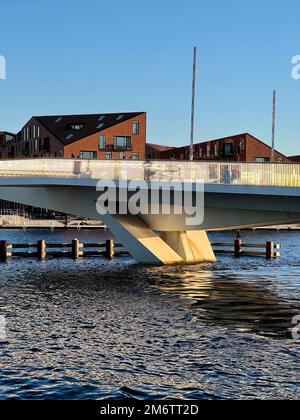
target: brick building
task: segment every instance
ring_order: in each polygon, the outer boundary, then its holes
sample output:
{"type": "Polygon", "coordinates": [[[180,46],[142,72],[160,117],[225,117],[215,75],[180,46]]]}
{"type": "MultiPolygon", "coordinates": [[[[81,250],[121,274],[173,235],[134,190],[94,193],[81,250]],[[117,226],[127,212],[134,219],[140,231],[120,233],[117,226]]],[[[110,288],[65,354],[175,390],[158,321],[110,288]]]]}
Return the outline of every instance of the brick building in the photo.
{"type": "MultiPolygon", "coordinates": [[[[194,145],[194,160],[199,161],[217,161],[250,162],[271,162],[271,147],[248,133],[244,133],[239,135],[213,140],[197,144],[194,145]]],[[[170,159],[179,160],[189,160],[190,146],[184,146],[186,147],[174,148],[167,150],[162,150],[159,154],[159,159],[166,160],[170,159]]],[[[275,162],[288,162],[291,160],[276,150],[275,155],[275,162]]],[[[149,155],[151,146],[149,144],[148,151],[149,155]]]]}
{"type": "Polygon", "coordinates": [[[164,146],[156,144],[152,144],[148,143],[146,145],[146,159],[152,160],[156,160],[160,159],[162,151],[163,152],[165,152],[174,150],[174,148],[169,146],[164,146]]]}
{"type": "Polygon", "coordinates": [[[14,148],[15,141],[16,137],[16,134],[7,132],[0,132],[0,157],[2,157],[2,155],[6,157],[13,157],[15,153],[14,148]]]}
{"type": "Polygon", "coordinates": [[[1,159],[26,158],[70,158],[93,159],[141,159],[145,159],[146,136],[146,113],[142,112],[138,113],[79,115],[47,116],[34,116],[28,121],[20,132],[9,141],[5,142],[1,152],[1,159]]]}
{"type": "Polygon", "coordinates": [[[296,163],[300,163],[300,155],[295,155],[297,156],[289,156],[288,158],[291,162],[296,163]]]}

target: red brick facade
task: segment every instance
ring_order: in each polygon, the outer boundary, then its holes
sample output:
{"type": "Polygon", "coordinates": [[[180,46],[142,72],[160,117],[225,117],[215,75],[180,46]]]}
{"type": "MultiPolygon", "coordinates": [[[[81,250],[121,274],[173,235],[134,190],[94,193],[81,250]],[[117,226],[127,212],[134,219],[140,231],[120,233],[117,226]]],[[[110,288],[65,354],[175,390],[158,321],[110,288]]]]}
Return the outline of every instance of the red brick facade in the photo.
{"type": "MultiPolygon", "coordinates": [[[[194,147],[194,160],[199,161],[217,161],[252,162],[271,162],[271,148],[266,144],[246,132],[245,134],[219,139],[197,144],[194,147]]],[[[166,160],[170,159],[181,160],[189,160],[190,146],[180,147],[169,150],[163,151],[159,154],[159,159],[166,160]]],[[[282,154],[276,151],[275,154],[275,162],[289,162],[288,158],[282,154]]]]}
{"type": "Polygon", "coordinates": [[[64,153],[65,158],[79,157],[81,152],[88,152],[92,151],[97,153],[97,159],[112,159],[116,160],[123,159],[138,159],[145,160],[146,134],[146,113],[139,116],[121,123],[117,125],[82,139],[67,146],[65,146],[64,153]],[[114,143],[115,137],[131,137],[131,146],[126,150],[115,150],[114,143]],[[139,122],[139,133],[134,135],[133,126],[134,122],[139,122]],[[105,149],[100,147],[100,136],[105,137],[105,149]]]}
{"type": "MultiPolygon", "coordinates": [[[[103,159],[145,159],[146,137],[146,113],[139,113],[132,118],[128,118],[127,114],[119,115],[126,118],[115,119],[112,126],[108,126],[97,130],[97,123],[90,128],[86,122],[84,133],[92,133],[92,134],[81,137],[79,129],[76,133],[76,141],[64,141],[70,132],[70,124],[60,130],[64,137],[62,138],[52,132],[53,125],[46,126],[41,121],[48,119],[52,117],[33,117],[26,123],[21,132],[10,141],[5,142],[0,136],[0,158],[5,159],[42,158],[80,158],[103,159]],[[117,143],[120,141],[125,141],[125,145],[117,143]]],[[[80,122],[85,116],[74,116],[74,125],[80,122]]],[[[67,116],[63,117],[53,117],[53,121],[60,118],[70,121],[72,116],[67,116]]],[[[113,114],[102,114],[107,116],[111,120],[113,114]]]]}

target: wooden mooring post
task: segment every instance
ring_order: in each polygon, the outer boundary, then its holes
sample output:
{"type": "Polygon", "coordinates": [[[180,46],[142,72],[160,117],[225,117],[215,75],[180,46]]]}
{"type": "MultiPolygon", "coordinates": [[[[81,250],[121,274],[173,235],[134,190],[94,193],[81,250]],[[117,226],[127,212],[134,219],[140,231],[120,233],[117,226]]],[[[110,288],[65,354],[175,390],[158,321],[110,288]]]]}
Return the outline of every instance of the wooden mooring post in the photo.
{"type": "Polygon", "coordinates": [[[72,240],[72,249],[71,254],[73,259],[75,260],[84,255],[82,250],[83,246],[78,239],[74,239],[76,240],[72,240]]]}
{"type": "Polygon", "coordinates": [[[264,244],[257,244],[243,243],[241,239],[235,239],[234,246],[232,250],[232,243],[212,243],[212,247],[228,248],[230,249],[214,249],[215,254],[233,254],[236,258],[240,258],[242,256],[263,256],[270,260],[274,258],[277,258],[281,256],[280,250],[281,246],[279,244],[275,244],[271,240],[264,244]]]}
{"type": "Polygon", "coordinates": [[[46,258],[46,245],[45,240],[39,240],[37,243],[37,258],[40,260],[42,260],[46,258]]]}
{"type": "Polygon", "coordinates": [[[8,257],[11,257],[12,255],[8,250],[12,248],[12,245],[8,244],[8,242],[6,241],[0,241],[0,261],[6,261],[8,257]]]}
{"type": "MultiPolygon", "coordinates": [[[[42,261],[47,257],[70,257],[76,260],[81,257],[103,257],[112,260],[115,256],[119,257],[130,254],[124,248],[122,244],[116,243],[112,240],[107,240],[103,243],[81,243],[77,238],[70,242],[64,243],[46,243],[45,240],[40,240],[35,243],[21,244],[11,244],[3,240],[0,241],[0,261],[5,261],[10,257],[30,258],[35,257],[42,261]]],[[[280,245],[270,241],[263,244],[257,244],[243,243],[241,239],[237,239],[233,242],[224,242],[211,244],[216,255],[221,254],[233,255],[237,258],[244,256],[261,256],[270,260],[281,256],[280,249],[280,245]]]]}
{"type": "Polygon", "coordinates": [[[106,243],[106,250],[105,254],[106,258],[111,260],[112,258],[113,260],[114,254],[114,241],[112,240],[107,240],[106,243]]]}
{"type": "Polygon", "coordinates": [[[236,239],[235,241],[235,245],[234,254],[236,258],[240,258],[240,257],[242,254],[242,243],[241,239],[236,239]]]}

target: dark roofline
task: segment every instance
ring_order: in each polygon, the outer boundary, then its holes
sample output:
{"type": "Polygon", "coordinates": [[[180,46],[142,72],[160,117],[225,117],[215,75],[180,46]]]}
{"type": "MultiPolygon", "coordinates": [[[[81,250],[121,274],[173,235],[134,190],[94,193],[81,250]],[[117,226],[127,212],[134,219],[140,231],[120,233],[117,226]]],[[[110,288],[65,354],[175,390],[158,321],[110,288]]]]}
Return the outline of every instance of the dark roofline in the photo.
{"type": "Polygon", "coordinates": [[[78,114],[60,114],[46,115],[32,116],[32,118],[52,118],[57,117],[55,118],[66,117],[83,117],[88,116],[86,117],[105,115],[109,116],[114,115],[120,115],[135,114],[141,115],[146,113],[146,111],[141,111],[143,112],[120,112],[104,113],[98,112],[98,113],[78,114]]]}
{"type": "Polygon", "coordinates": [[[164,145],[152,143],[148,143],[147,141],[146,145],[148,146],[155,147],[163,148],[167,151],[168,150],[178,149],[178,147],[164,145]]]}
{"type": "Polygon", "coordinates": [[[62,144],[63,147],[64,145],[60,139],[53,133],[51,129],[50,129],[46,126],[45,126],[43,122],[38,119],[40,118],[44,118],[42,117],[33,116],[32,118],[31,116],[31,119],[35,119],[38,123],[42,125],[44,128],[45,129],[55,137],[57,141],[62,144]]]}
{"type": "Polygon", "coordinates": [[[56,138],[64,147],[88,137],[106,130],[112,127],[134,118],[138,117],[138,116],[146,114],[146,110],[141,112],[136,112],[106,113],[82,114],[72,114],[58,115],[36,116],[32,116],[31,119],[35,118],[34,119],[40,124],[56,138]],[[48,125],[43,122],[43,119],[47,118],[66,118],[79,119],[83,119],[86,117],[96,117],[101,115],[109,117],[110,116],[120,115],[124,115],[124,118],[114,124],[101,128],[97,128],[89,133],[88,135],[84,135],[80,136],[72,141],[66,143],[57,136],[48,126],[48,125]]]}
{"type": "Polygon", "coordinates": [[[18,133],[14,133],[7,131],[0,131],[0,134],[8,134],[14,136],[18,135],[16,134],[18,133]]]}

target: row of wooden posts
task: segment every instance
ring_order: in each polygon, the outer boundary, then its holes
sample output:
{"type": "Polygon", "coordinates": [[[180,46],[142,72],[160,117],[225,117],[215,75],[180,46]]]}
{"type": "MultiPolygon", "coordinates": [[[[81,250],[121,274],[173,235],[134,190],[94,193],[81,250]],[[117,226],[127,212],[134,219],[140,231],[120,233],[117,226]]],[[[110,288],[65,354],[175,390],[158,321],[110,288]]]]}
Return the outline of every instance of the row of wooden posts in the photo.
{"type": "MultiPolygon", "coordinates": [[[[255,244],[243,243],[241,239],[236,239],[234,243],[234,249],[214,249],[215,254],[233,254],[236,258],[240,258],[242,256],[263,256],[270,260],[274,258],[277,258],[281,256],[280,250],[282,245],[269,241],[264,244],[255,244]]],[[[232,243],[213,243],[212,246],[221,248],[223,247],[228,248],[232,248],[232,243]]]]}
{"type": "MultiPolygon", "coordinates": [[[[74,239],[71,243],[60,243],[58,244],[48,243],[44,240],[40,240],[32,244],[11,244],[6,241],[0,241],[0,261],[5,261],[10,257],[35,257],[43,261],[47,256],[56,257],[69,257],[75,260],[81,257],[98,256],[102,256],[110,260],[115,256],[129,255],[129,253],[125,251],[122,245],[114,242],[113,240],[108,240],[104,243],[81,243],[78,239],[74,239]]],[[[238,258],[242,256],[263,256],[269,259],[280,257],[280,245],[270,241],[265,244],[255,244],[243,243],[241,239],[237,239],[234,243],[234,247],[232,242],[212,243],[215,254],[228,254],[233,255],[238,258]]]]}
{"type": "Polygon", "coordinates": [[[75,260],[81,257],[96,256],[102,256],[108,259],[111,259],[115,256],[128,255],[129,253],[124,250],[122,245],[116,243],[112,240],[108,240],[104,243],[81,243],[78,239],[74,239],[71,243],[48,243],[44,240],[40,240],[32,244],[11,244],[6,241],[0,241],[0,261],[4,261],[11,257],[35,257],[41,260],[45,259],[47,256],[56,257],[69,257],[75,260]],[[56,250],[60,248],[60,251],[56,250]]]}

